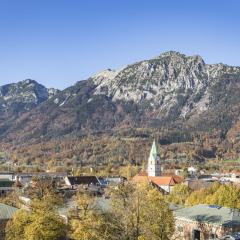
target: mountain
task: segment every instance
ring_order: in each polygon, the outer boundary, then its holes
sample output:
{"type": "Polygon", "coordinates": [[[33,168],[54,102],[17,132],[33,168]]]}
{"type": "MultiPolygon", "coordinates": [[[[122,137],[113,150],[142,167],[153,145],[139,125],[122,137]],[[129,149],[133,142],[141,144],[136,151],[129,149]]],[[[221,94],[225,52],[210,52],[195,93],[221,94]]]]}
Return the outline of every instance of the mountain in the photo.
{"type": "Polygon", "coordinates": [[[28,79],[23,81],[16,83],[0,86],[0,132],[2,133],[11,126],[16,119],[23,113],[31,110],[43,102],[49,99],[59,92],[58,90],[52,88],[48,89],[42,85],[31,79],[28,79]]]}
{"type": "Polygon", "coordinates": [[[171,51],[162,54],[152,59],[135,63],[118,70],[107,69],[62,91],[53,91],[52,95],[49,90],[38,84],[29,80],[13,85],[1,87],[0,104],[2,113],[7,106],[7,112],[1,121],[0,130],[0,135],[4,143],[20,144],[37,143],[65,137],[80,137],[92,134],[99,134],[120,135],[128,128],[130,132],[145,129],[153,133],[162,133],[162,142],[192,141],[191,133],[203,132],[217,134],[223,140],[228,137],[227,133],[240,121],[240,67],[229,66],[224,64],[206,64],[200,56],[189,56],[176,52],[171,51]],[[6,123],[9,118],[14,120],[6,123]]]}

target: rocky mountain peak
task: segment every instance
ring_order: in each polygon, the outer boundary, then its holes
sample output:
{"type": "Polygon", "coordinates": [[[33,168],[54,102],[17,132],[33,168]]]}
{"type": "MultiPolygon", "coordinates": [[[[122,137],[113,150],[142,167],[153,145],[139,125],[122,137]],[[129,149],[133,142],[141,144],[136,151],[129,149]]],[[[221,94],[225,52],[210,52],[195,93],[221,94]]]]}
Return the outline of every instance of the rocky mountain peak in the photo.
{"type": "Polygon", "coordinates": [[[93,80],[97,86],[95,94],[105,94],[111,97],[115,100],[121,99],[122,100],[132,100],[135,102],[146,101],[150,101],[152,105],[158,106],[163,104],[165,96],[167,101],[175,95],[174,93],[181,92],[185,92],[191,89],[199,89],[204,87],[208,79],[203,59],[197,55],[188,57],[185,55],[178,52],[171,51],[162,54],[156,58],[139,62],[128,66],[120,70],[116,71],[108,70],[94,76],[93,80]]]}
{"type": "Polygon", "coordinates": [[[4,85],[0,87],[0,110],[2,110],[5,112],[9,110],[16,112],[20,112],[31,109],[41,103],[47,100],[53,96],[58,92],[58,90],[52,89],[48,89],[34,80],[30,79],[28,79],[15,83],[4,85]]]}
{"type": "Polygon", "coordinates": [[[209,88],[218,82],[220,78],[226,74],[237,74],[240,72],[240,68],[219,64],[211,65],[206,64],[200,55],[189,56],[173,51],[163,53],[156,58],[135,63],[117,71],[106,70],[96,75],[92,78],[94,82],[97,86],[94,95],[105,95],[112,98],[114,102],[119,100],[128,101],[132,101],[136,103],[142,103],[167,114],[171,111],[172,107],[178,104],[182,107],[180,115],[184,117],[193,111],[198,111],[199,113],[207,110],[210,102],[209,93],[209,88]]]}

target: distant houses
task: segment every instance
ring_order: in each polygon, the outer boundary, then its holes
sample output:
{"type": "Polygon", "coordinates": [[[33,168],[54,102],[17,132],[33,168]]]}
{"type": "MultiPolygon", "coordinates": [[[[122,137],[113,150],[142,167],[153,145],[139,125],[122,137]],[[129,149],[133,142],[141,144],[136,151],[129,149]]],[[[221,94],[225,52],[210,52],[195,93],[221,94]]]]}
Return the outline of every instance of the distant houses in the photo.
{"type": "Polygon", "coordinates": [[[183,182],[183,178],[179,176],[175,175],[169,175],[171,176],[165,175],[163,174],[161,164],[160,158],[156,144],[155,140],[154,139],[151,149],[150,154],[148,159],[148,163],[147,172],[143,171],[142,171],[136,175],[132,178],[132,181],[136,183],[145,182],[143,181],[148,182],[159,189],[159,191],[163,193],[164,194],[169,194],[172,190],[174,186],[183,182]]]}
{"type": "Polygon", "coordinates": [[[31,182],[33,178],[44,179],[49,179],[59,181],[63,181],[64,179],[67,175],[67,173],[63,172],[33,172],[31,173],[18,173],[14,174],[13,179],[15,181],[17,181],[23,185],[23,186],[30,183],[31,182]]]}

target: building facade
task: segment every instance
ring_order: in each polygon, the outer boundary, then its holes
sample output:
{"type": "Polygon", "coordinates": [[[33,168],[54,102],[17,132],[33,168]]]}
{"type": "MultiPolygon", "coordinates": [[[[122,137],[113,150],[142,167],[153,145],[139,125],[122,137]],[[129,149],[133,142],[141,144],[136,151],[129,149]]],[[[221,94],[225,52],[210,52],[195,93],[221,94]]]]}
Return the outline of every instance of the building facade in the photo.
{"type": "Polygon", "coordinates": [[[194,240],[217,239],[221,239],[227,235],[231,235],[240,231],[240,213],[238,209],[233,209],[212,205],[201,204],[192,207],[188,207],[180,209],[174,211],[175,220],[175,224],[176,230],[173,239],[184,240],[194,240]]]}

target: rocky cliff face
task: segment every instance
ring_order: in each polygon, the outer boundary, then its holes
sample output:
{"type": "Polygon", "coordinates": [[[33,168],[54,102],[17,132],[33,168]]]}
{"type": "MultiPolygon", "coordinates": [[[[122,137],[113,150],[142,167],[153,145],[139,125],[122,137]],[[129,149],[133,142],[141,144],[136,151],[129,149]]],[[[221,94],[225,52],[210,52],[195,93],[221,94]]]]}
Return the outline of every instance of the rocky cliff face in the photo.
{"type": "Polygon", "coordinates": [[[222,64],[210,65],[206,64],[200,56],[192,56],[188,57],[177,52],[168,52],[162,54],[158,57],[150,60],[144,61],[130,65],[119,71],[106,70],[93,77],[93,81],[97,86],[94,95],[102,94],[112,98],[113,101],[121,100],[128,101],[132,101],[138,104],[146,104],[152,107],[158,112],[162,112],[166,115],[170,114],[171,110],[177,105],[181,108],[178,115],[184,118],[194,112],[199,114],[209,109],[211,99],[210,92],[214,85],[221,81],[224,76],[232,74],[238,76],[240,73],[240,67],[232,67],[222,64]]]}
{"type": "Polygon", "coordinates": [[[69,134],[77,135],[92,132],[114,131],[123,127],[159,128],[164,129],[173,127],[183,129],[191,129],[191,131],[209,131],[216,129],[227,131],[240,118],[240,68],[219,64],[212,65],[206,64],[200,56],[186,56],[177,52],[166,52],[155,58],[129,65],[119,70],[106,70],[84,81],[80,81],[73,86],[59,92],[49,90],[34,82],[28,80],[15,85],[8,85],[0,88],[0,105],[3,112],[5,108],[14,109],[15,104],[24,109],[24,114],[21,114],[10,124],[0,126],[0,133],[8,139],[27,139],[52,138],[69,134]]]}
{"type": "Polygon", "coordinates": [[[18,105],[18,104],[25,108],[25,110],[29,110],[33,105],[37,105],[47,100],[53,96],[58,92],[58,90],[52,89],[48,89],[42,85],[37,83],[36,81],[29,79],[25,80],[17,83],[9,84],[2,86],[0,86],[0,104],[2,108],[9,108],[14,105],[18,105]]]}

